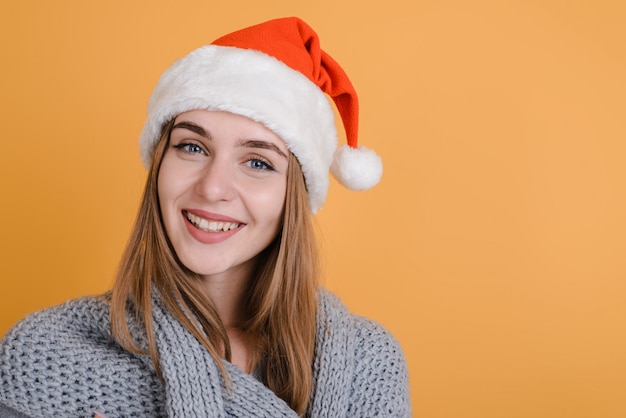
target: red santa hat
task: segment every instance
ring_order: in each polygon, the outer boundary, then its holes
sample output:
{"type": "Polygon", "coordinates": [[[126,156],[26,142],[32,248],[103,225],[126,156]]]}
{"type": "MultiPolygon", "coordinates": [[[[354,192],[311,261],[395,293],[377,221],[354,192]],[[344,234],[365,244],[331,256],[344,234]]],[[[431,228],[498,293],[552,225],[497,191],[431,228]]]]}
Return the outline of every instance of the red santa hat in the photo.
{"type": "Polygon", "coordinates": [[[348,77],[339,64],[320,48],[319,38],[312,28],[298,18],[292,17],[273,20],[243,29],[224,36],[176,61],[160,78],[149,102],[147,119],[140,137],[142,161],[148,166],[164,123],[185,111],[200,109],[226,111],[245,116],[263,124],[282,138],[288,148],[298,159],[305,177],[311,208],[314,213],[324,204],[329,184],[329,170],[342,185],[353,190],[369,189],[378,183],[382,175],[382,163],[378,155],[358,143],[358,100],[356,92],[348,77]],[[339,148],[333,110],[327,97],[333,100],[341,118],[348,143],[339,148]]]}

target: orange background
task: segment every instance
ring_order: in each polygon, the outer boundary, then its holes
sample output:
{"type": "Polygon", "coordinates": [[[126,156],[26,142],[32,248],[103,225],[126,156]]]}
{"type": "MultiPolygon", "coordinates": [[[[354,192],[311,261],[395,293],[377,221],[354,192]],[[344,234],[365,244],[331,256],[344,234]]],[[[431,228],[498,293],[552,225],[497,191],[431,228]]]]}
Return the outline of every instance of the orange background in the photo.
{"type": "Polygon", "coordinates": [[[139,160],[136,142],[144,119],[147,100],[159,74],[178,57],[224,33],[277,16],[300,15],[320,33],[323,47],[346,68],[361,96],[361,142],[378,151],[386,164],[382,184],[368,192],[349,192],[332,183],[328,202],[317,217],[326,250],[326,285],[338,293],[353,310],[385,324],[402,342],[409,364],[414,415],[421,417],[569,417],[626,417],[626,409],[626,63],[626,10],[621,1],[403,1],[319,0],[315,2],[273,1],[4,1],[0,7],[2,66],[0,73],[0,118],[1,262],[0,334],[29,312],[81,295],[107,290],[135,214],[145,174],[139,160]]]}

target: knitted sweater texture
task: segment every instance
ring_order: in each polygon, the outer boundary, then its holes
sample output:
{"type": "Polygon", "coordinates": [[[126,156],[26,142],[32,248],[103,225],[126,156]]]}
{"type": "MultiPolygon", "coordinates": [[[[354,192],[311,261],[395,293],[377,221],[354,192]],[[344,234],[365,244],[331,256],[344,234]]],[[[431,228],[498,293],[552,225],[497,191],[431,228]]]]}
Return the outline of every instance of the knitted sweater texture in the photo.
{"type": "MultiPolygon", "coordinates": [[[[281,399],[255,378],[228,362],[224,363],[232,381],[231,388],[227,390],[216,362],[192,335],[162,307],[157,298],[153,301],[155,332],[163,376],[160,381],[149,357],[130,353],[122,349],[110,336],[109,303],[100,298],[84,297],[28,316],[7,333],[0,343],[0,416],[9,408],[28,417],[93,417],[96,410],[104,413],[109,417],[297,417],[296,413],[281,399]]],[[[395,338],[378,324],[350,313],[336,297],[323,290],[320,294],[314,367],[315,384],[306,417],[410,417],[410,406],[406,361],[395,338]]],[[[138,327],[134,328],[141,343],[141,334],[138,327]]]]}

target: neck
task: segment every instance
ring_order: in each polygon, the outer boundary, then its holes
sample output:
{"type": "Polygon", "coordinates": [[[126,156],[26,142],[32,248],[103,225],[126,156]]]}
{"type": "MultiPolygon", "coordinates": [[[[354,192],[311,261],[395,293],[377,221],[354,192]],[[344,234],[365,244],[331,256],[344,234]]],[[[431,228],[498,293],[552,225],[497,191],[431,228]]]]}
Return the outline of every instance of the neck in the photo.
{"type": "Polygon", "coordinates": [[[245,304],[244,298],[254,270],[251,265],[243,265],[218,275],[204,276],[203,287],[213,302],[224,325],[229,339],[231,352],[230,362],[248,373],[252,372],[255,355],[255,338],[242,328],[247,318],[244,308],[245,304]]]}
{"type": "Polygon", "coordinates": [[[246,319],[244,307],[245,303],[244,299],[246,291],[249,285],[252,274],[252,268],[245,266],[241,266],[240,268],[232,269],[227,272],[216,275],[206,276],[203,277],[203,287],[213,302],[222,321],[227,330],[240,328],[246,319]]]}

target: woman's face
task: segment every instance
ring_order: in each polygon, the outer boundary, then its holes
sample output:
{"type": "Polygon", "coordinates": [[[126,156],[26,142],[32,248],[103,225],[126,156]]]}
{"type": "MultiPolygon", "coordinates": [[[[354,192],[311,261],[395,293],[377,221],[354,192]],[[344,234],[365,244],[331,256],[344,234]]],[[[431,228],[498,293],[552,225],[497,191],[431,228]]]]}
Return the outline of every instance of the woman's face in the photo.
{"type": "Polygon", "coordinates": [[[280,138],[261,124],[246,117],[225,112],[195,110],[179,114],[175,120],[168,147],[163,158],[158,177],[158,193],[165,229],[179,259],[189,270],[206,277],[226,276],[230,274],[249,275],[253,268],[254,258],[273,241],[280,229],[286,191],[286,176],[288,164],[288,150],[280,138]]]}

